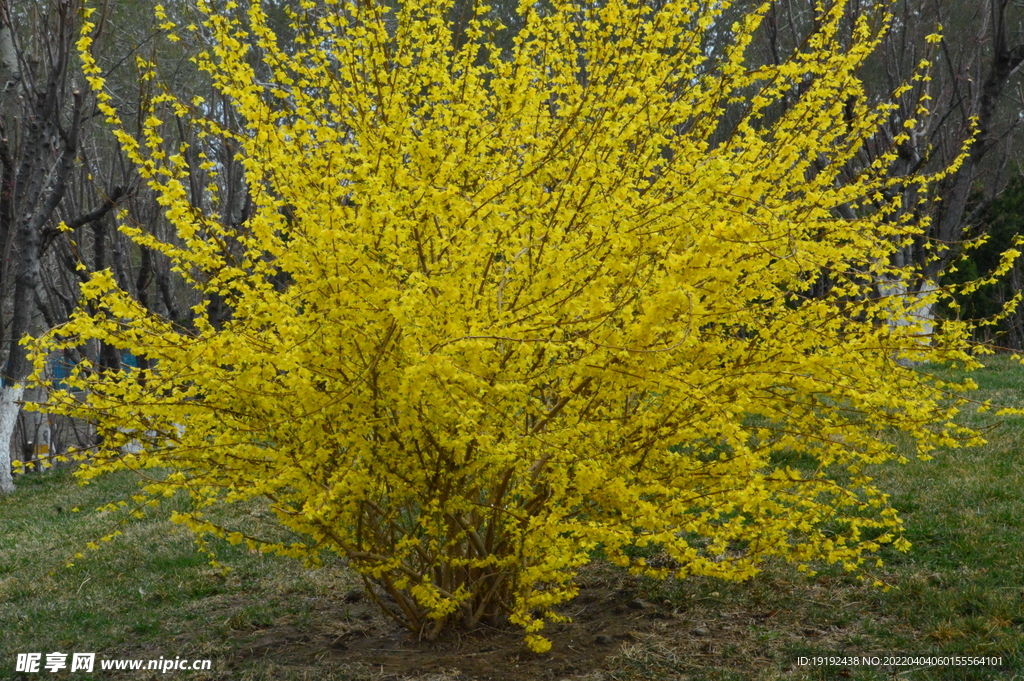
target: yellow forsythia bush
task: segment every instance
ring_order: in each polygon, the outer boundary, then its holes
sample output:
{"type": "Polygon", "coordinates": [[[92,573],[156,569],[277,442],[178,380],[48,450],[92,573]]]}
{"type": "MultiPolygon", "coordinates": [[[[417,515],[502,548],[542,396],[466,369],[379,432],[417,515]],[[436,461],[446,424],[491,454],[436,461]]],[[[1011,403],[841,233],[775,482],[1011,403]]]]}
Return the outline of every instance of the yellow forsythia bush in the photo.
{"type": "Polygon", "coordinates": [[[819,560],[855,569],[885,542],[904,549],[899,520],[864,468],[898,456],[883,433],[899,430],[916,442],[921,455],[960,438],[942,383],[909,367],[912,360],[968,359],[966,327],[948,322],[929,334],[915,314],[939,296],[880,296],[875,284],[917,276],[890,263],[894,248],[921,233],[900,197],[926,195],[934,177],[889,178],[896,146],[864,172],[844,174],[892,107],[869,106],[857,74],[887,24],[863,19],[842,39],[843,2],[819,10],[819,31],[785,64],[750,68],[745,53],[765,7],[733,26],[731,46],[713,62],[707,42],[726,3],[671,1],[656,10],[631,0],[520,6],[526,22],[509,53],[491,44],[498,27],[482,5],[457,50],[447,18],[450,1],[404,0],[396,11],[378,3],[329,1],[297,7],[295,48],[280,47],[259,6],[199,4],[211,47],[196,59],[243,123],[235,131],[221,128],[201,103],[159,93],[136,135],[124,131],[91,54],[88,20],[80,44],[88,77],[126,151],[159,196],[178,237],[168,244],[129,224],[120,227],[140,245],[162,252],[192,287],[225,300],[233,315],[222,325],[211,324],[206,302],[195,307],[195,328],[185,329],[146,310],[102,271],[82,285],[79,311],[34,346],[38,382],[48,353],[100,340],[149,359],[149,368],[115,373],[79,363],[67,384],[86,393],[52,390],[44,409],[96,422],[103,444],[81,455],[81,478],[121,469],[154,469],[137,500],[187,491],[194,503],[173,518],[199,532],[309,560],[325,549],[342,555],[382,595],[381,606],[428,639],[448,625],[512,620],[538,652],[550,645],[538,632],[575,593],[574,576],[597,552],[636,574],[749,578],[766,557],[780,557],[807,568],[819,560]],[[175,124],[169,112],[194,121],[199,137],[227,139],[240,155],[254,209],[241,226],[193,208],[184,153],[162,139],[175,124]],[[277,522],[306,541],[280,544],[215,524],[204,513],[211,505],[264,498],[277,522]],[[646,545],[668,556],[654,568],[638,556],[646,545]],[[832,288],[811,295],[823,273],[832,288]]]}

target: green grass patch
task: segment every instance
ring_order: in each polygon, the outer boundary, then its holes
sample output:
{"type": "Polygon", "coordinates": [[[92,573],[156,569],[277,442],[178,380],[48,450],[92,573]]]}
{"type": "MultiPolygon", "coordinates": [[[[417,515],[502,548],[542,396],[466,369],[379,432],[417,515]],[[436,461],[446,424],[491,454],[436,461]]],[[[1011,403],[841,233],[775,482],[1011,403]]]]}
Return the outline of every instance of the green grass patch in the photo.
{"type": "MultiPolygon", "coordinates": [[[[885,565],[869,573],[894,587],[887,591],[867,586],[837,568],[826,568],[810,579],[783,565],[771,565],[750,583],[728,584],[710,580],[644,582],[643,594],[652,601],[667,599],[684,615],[687,625],[711,632],[706,637],[678,636],[670,646],[664,636],[625,650],[623,669],[633,669],[640,659],[639,672],[615,676],[622,679],[686,678],[695,679],[768,678],[817,679],[1024,679],[1024,418],[966,410],[960,422],[984,430],[988,441],[985,446],[940,452],[927,463],[909,455],[910,463],[880,466],[872,473],[903,519],[912,549],[904,554],[887,547],[882,553],[885,565]],[[804,667],[795,664],[799,657],[885,656],[887,652],[923,656],[981,656],[1002,658],[1002,666],[804,667]]],[[[969,375],[980,387],[970,398],[1000,406],[1024,407],[1024,369],[1008,357],[986,358],[986,367],[969,375]]],[[[961,380],[967,373],[946,367],[921,367],[948,380],[961,380]]]]}
{"type": "MultiPolygon", "coordinates": [[[[108,501],[125,497],[136,490],[136,478],[128,472],[101,477],[88,486],[79,486],[67,470],[18,477],[18,492],[0,499],[0,618],[11,624],[0,642],[0,678],[12,678],[17,652],[95,652],[102,658],[173,658],[212,659],[220,666],[212,672],[169,672],[193,679],[248,678],[293,678],[272,672],[270,661],[256,663],[236,662],[230,653],[235,650],[239,631],[251,632],[282,622],[316,620],[333,608],[333,599],[356,586],[355,577],[329,558],[323,569],[307,571],[294,561],[265,555],[217,541],[213,543],[220,560],[232,568],[227,574],[210,566],[208,557],[196,551],[191,532],[168,521],[171,510],[183,510],[187,501],[173,498],[143,519],[124,520],[121,513],[95,513],[95,509],[108,501]],[[94,551],[83,547],[118,527],[123,534],[94,551]]],[[[117,678],[117,673],[97,669],[91,674],[41,672],[48,678],[100,679],[117,678]]],[[[124,678],[148,678],[144,672],[124,672],[124,678]]],[[[236,513],[235,523],[245,526],[245,513],[236,513]]],[[[332,613],[328,619],[343,621],[332,613]]]]}

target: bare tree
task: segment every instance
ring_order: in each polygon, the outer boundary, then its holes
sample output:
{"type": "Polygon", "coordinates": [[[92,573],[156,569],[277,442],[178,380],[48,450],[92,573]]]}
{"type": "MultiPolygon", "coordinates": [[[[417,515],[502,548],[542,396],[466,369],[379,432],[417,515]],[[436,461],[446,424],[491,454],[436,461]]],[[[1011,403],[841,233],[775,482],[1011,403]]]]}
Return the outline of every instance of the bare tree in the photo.
{"type": "MultiPolygon", "coordinates": [[[[84,127],[90,112],[91,97],[83,92],[76,67],[77,3],[67,0],[12,6],[9,0],[0,0],[0,54],[5,84],[0,97],[0,161],[3,183],[0,205],[0,246],[4,256],[0,268],[0,292],[6,319],[0,323],[6,351],[3,363],[3,387],[0,393],[0,490],[7,492],[14,490],[11,474],[12,438],[23,398],[38,399],[38,395],[26,396],[24,384],[31,367],[20,340],[62,320],[54,304],[55,288],[51,270],[44,266],[44,255],[59,233],[55,225],[76,174],[84,127]]],[[[125,187],[111,188],[90,207],[65,222],[70,226],[79,226],[101,220],[125,193],[125,187]]],[[[48,441],[45,421],[33,414],[24,425],[32,434],[30,442],[48,441]]],[[[75,292],[63,291],[65,299],[75,292]]]]}
{"type": "MultiPolygon", "coordinates": [[[[882,42],[861,73],[867,105],[893,100],[897,105],[875,137],[845,169],[845,176],[854,176],[884,154],[895,150],[899,156],[891,171],[897,178],[947,168],[966,151],[958,168],[936,185],[932,196],[920,197],[913,185],[904,186],[903,211],[929,228],[918,238],[898,248],[892,257],[897,265],[916,264],[920,275],[914,282],[879,282],[879,294],[922,296],[939,286],[939,277],[992,200],[1005,188],[1009,174],[1006,169],[1021,145],[1020,67],[1024,61],[1024,8],[1007,0],[895,0],[891,2],[852,0],[845,5],[848,32],[859,18],[868,17],[877,28],[885,10],[892,15],[882,42]],[[923,101],[929,109],[925,115],[919,108],[923,101]]],[[[763,63],[782,63],[794,50],[799,50],[814,29],[818,13],[812,0],[774,0],[768,11],[752,58],[763,63]]],[[[829,284],[826,272],[820,282],[826,289],[829,284]]],[[[799,97],[800,88],[794,88],[790,96],[799,97]]]]}

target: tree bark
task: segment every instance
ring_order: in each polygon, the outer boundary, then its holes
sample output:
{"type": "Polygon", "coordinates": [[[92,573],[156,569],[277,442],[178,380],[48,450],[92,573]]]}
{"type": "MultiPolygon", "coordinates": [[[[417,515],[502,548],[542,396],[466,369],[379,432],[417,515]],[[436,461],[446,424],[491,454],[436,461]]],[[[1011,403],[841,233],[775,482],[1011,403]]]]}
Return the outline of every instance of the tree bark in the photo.
{"type": "Polygon", "coordinates": [[[24,385],[7,385],[0,390],[0,443],[6,443],[5,447],[0,445],[0,492],[10,493],[15,491],[11,470],[10,445],[20,409],[20,401],[24,391],[24,385]]]}

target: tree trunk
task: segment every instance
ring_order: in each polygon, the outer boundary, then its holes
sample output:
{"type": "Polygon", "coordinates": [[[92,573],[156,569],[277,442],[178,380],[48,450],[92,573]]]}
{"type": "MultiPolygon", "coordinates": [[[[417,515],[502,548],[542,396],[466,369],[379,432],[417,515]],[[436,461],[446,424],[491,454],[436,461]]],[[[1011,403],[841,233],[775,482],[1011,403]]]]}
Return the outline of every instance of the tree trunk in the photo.
{"type": "Polygon", "coordinates": [[[15,491],[12,475],[12,462],[10,454],[10,445],[20,409],[20,402],[24,389],[23,385],[5,385],[0,392],[0,443],[5,443],[0,445],[0,492],[7,493],[15,491]]]}

